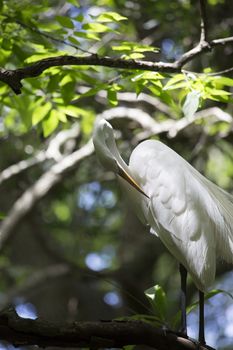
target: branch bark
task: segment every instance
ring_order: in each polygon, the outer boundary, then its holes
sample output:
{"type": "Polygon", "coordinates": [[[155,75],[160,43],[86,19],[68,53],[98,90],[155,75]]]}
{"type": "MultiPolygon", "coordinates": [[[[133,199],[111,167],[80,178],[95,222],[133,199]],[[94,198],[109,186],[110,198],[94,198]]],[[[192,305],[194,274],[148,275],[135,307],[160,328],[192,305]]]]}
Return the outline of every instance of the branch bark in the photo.
{"type": "Polygon", "coordinates": [[[136,60],[127,60],[119,58],[114,58],[103,56],[99,56],[96,54],[91,54],[87,56],[64,56],[52,57],[40,60],[33,64],[25,67],[13,70],[8,70],[0,67],[0,81],[5,83],[17,94],[21,93],[22,84],[21,81],[26,78],[30,78],[39,76],[46,70],[51,67],[64,66],[69,65],[80,66],[84,65],[108,67],[112,68],[137,70],[154,71],[168,73],[173,73],[180,72],[185,64],[215,46],[224,45],[233,43],[233,37],[229,37],[227,38],[222,38],[213,40],[209,42],[204,41],[200,41],[197,46],[183,54],[180,58],[172,63],[162,62],[156,62],[136,60]]]}
{"type": "Polygon", "coordinates": [[[200,6],[200,11],[201,21],[200,28],[201,26],[200,40],[201,44],[202,42],[206,42],[208,41],[207,36],[207,25],[206,8],[206,0],[199,0],[200,6]]]}
{"type": "MultiPolygon", "coordinates": [[[[160,350],[172,349],[173,350],[196,350],[198,345],[191,340],[184,338],[175,333],[157,328],[147,323],[139,321],[117,321],[87,322],[76,322],[68,324],[58,325],[51,324],[40,320],[22,319],[12,310],[1,312],[0,319],[0,333],[1,341],[8,341],[16,346],[20,346],[37,345],[43,347],[53,346],[62,347],[90,347],[91,349],[110,348],[121,348],[127,345],[147,345],[155,349],[160,350]]],[[[199,346],[199,350],[212,349],[207,346],[199,346]]]]}

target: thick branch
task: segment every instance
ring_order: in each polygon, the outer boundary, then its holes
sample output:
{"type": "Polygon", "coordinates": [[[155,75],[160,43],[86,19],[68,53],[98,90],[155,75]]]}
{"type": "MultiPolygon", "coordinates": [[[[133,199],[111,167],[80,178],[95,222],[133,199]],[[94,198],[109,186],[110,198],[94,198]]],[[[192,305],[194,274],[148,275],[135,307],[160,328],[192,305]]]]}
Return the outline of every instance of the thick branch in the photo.
{"type": "MultiPolygon", "coordinates": [[[[18,315],[13,310],[4,312],[0,316],[0,331],[1,341],[8,341],[16,346],[37,345],[43,347],[53,346],[64,347],[91,347],[92,349],[107,348],[121,348],[126,345],[136,344],[140,345],[144,344],[152,347],[158,350],[172,349],[173,350],[195,350],[198,346],[190,340],[181,337],[174,333],[165,331],[154,327],[149,324],[139,321],[115,322],[117,321],[95,322],[77,322],[68,324],[64,324],[59,326],[38,320],[23,319],[17,316],[18,315]]],[[[200,346],[199,349],[202,350],[208,349],[208,347],[200,346]]]]}
{"type": "Polygon", "coordinates": [[[22,86],[21,81],[23,79],[31,77],[36,77],[42,74],[42,72],[49,68],[57,66],[64,66],[68,65],[81,66],[83,65],[96,66],[124,69],[143,70],[155,71],[168,72],[173,72],[178,71],[174,65],[174,64],[162,62],[153,62],[130,60],[126,60],[118,58],[102,57],[95,54],[91,54],[87,56],[78,57],[74,56],[64,56],[52,57],[40,60],[33,64],[24,68],[13,70],[7,70],[0,67],[0,80],[8,84],[16,94],[20,94],[22,86]]]}
{"type": "Polygon", "coordinates": [[[78,66],[86,65],[93,66],[98,66],[123,69],[155,71],[171,73],[179,72],[185,64],[201,54],[211,49],[212,47],[220,45],[225,45],[233,42],[233,37],[229,37],[227,38],[217,39],[209,42],[201,41],[196,47],[185,53],[177,60],[172,63],[162,62],[155,62],[135,60],[127,60],[119,58],[103,57],[93,54],[86,56],[79,57],[73,56],[64,56],[52,57],[40,60],[33,64],[26,67],[13,70],[7,70],[0,67],[0,81],[1,81],[9,85],[16,94],[20,94],[22,86],[21,80],[32,77],[36,77],[42,74],[47,69],[51,67],[71,65],[78,66]]]}

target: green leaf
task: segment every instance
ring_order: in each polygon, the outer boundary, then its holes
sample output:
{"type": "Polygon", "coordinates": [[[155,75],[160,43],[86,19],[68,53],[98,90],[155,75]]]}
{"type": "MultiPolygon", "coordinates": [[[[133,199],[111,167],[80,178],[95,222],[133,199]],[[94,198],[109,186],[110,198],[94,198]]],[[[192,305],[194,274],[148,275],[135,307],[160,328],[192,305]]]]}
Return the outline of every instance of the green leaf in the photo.
{"type": "MultiPolygon", "coordinates": [[[[50,52],[44,53],[40,53],[30,56],[26,59],[25,60],[24,62],[27,63],[32,63],[45,58],[61,56],[64,55],[64,56],[67,55],[67,52],[63,51],[57,51],[55,54],[54,52],[48,53],[50,52]]],[[[49,69],[53,68],[55,67],[52,67],[49,69]]],[[[48,73],[48,70],[47,71],[48,73]]]]}
{"type": "Polygon", "coordinates": [[[231,95],[231,93],[227,91],[220,89],[212,89],[209,88],[205,90],[207,91],[212,95],[223,96],[227,96],[231,95]]]}
{"type": "Polygon", "coordinates": [[[83,29],[88,31],[92,31],[96,33],[100,33],[105,32],[113,31],[113,30],[109,28],[109,27],[100,23],[87,23],[83,25],[83,29]]]}
{"type": "Polygon", "coordinates": [[[78,98],[88,97],[91,96],[96,95],[96,93],[97,93],[101,90],[105,90],[106,88],[106,84],[99,84],[97,87],[93,88],[90,89],[78,96],[78,98]]]}
{"type": "MultiPolygon", "coordinates": [[[[132,77],[134,78],[130,79],[134,82],[136,82],[142,80],[157,81],[165,78],[164,77],[162,74],[161,74],[157,72],[145,72],[138,74],[132,77]]],[[[162,84],[159,85],[162,87],[162,84]]]]}
{"type": "Polygon", "coordinates": [[[6,214],[2,212],[0,212],[0,220],[4,220],[6,216],[6,214]]]}
{"type": "Polygon", "coordinates": [[[211,298],[216,295],[220,294],[224,294],[232,299],[233,299],[233,295],[230,293],[224,290],[220,289],[214,289],[209,292],[205,294],[205,300],[207,300],[211,298]]]}
{"type": "Polygon", "coordinates": [[[68,2],[72,4],[72,5],[76,7],[79,6],[78,3],[78,1],[76,0],[67,0],[68,2]]]}
{"type": "Polygon", "coordinates": [[[125,41],[120,43],[122,44],[117,46],[112,46],[112,50],[117,51],[125,52],[132,51],[143,53],[144,52],[159,52],[159,48],[147,45],[140,44],[133,42],[127,42],[125,41]]]}
{"type": "Polygon", "coordinates": [[[96,21],[101,22],[118,22],[123,20],[127,20],[127,17],[125,17],[115,12],[104,12],[100,14],[96,19],[96,21]]]}
{"type": "Polygon", "coordinates": [[[51,110],[50,114],[52,114],[52,118],[54,113],[59,120],[60,121],[64,123],[68,122],[67,121],[67,118],[65,113],[60,110],[54,110],[56,109],[51,110]]]}
{"type": "Polygon", "coordinates": [[[109,103],[113,106],[117,106],[118,102],[117,97],[117,93],[115,89],[111,89],[111,88],[107,90],[107,96],[109,103]]]}
{"type": "Polygon", "coordinates": [[[73,117],[78,118],[81,116],[87,117],[88,115],[89,117],[89,113],[88,111],[75,106],[59,106],[58,109],[59,111],[64,113],[68,115],[73,117]]]}
{"type": "Polygon", "coordinates": [[[186,97],[185,101],[182,108],[184,115],[184,116],[188,118],[193,116],[197,110],[199,106],[199,104],[201,93],[198,91],[191,91],[186,97]]]}
{"type": "Polygon", "coordinates": [[[78,46],[79,44],[80,46],[80,43],[77,39],[73,37],[69,37],[68,40],[73,44],[78,46]]]}
{"type": "Polygon", "coordinates": [[[56,111],[51,111],[51,112],[48,117],[44,120],[43,120],[42,124],[43,132],[44,137],[48,137],[57,127],[59,123],[59,120],[56,111]]]}
{"type": "Polygon", "coordinates": [[[212,100],[226,103],[229,102],[231,93],[227,91],[224,90],[207,87],[206,86],[203,97],[205,99],[210,99],[212,100]]]}
{"type": "MultiPolygon", "coordinates": [[[[132,53],[125,55],[124,54],[124,58],[135,59],[135,60],[137,59],[141,59],[145,57],[145,56],[144,54],[135,52],[136,53],[132,53]]],[[[122,57],[123,59],[123,56],[122,57]]]]}
{"type": "MultiPolygon", "coordinates": [[[[210,299],[216,295],[220,294],[224,294],[228,296],[232,299],[233,299],[233,295],[230,293],[224,290],[218,289],[214,289],[209,292],[205,294],[205,301],[210,299]]],[[[199,301],[197,301],[193,303],[186,308],[187,314],[191,312],[193,309],[199,305],[199,301]]]]}
{"type": "Polygon", "coordinates": [[[220,102],[227,103],[231,101],[230,96],[217,95],[213,95],[209,94],[206,98],[216,101],[220,102]]]}
{"type": "Polygon", "coordinates": [[[83,38],[89,40],[93,40],[100,41],[100,39],[96,34],[87,32],[80,32],[82,31],[78,32],[76,30],[73,34],[78,37],[83,38]]]}
{"type": "Polygon", "coordinates": [[[159,318],[163,321],[165,321],[167,316],[167,300],[166,295],[162,287],[158,285],[155,285],[155,286],[145,291],[145,294],[149,300],[155,313],[158,314],[159,318]]]}
{"type": "Polygon", "coordinates": [[[137,96],[139,96],[139,95],[143,90],[145,87],[144,83],[139,81],[139,83],[138,81],[135,85],[135,91],[137,96]]]}
{"type": "Polygon", "coordinates": [[[52,108],[52,104],[51,102],[47,102],[42,105],[40,105],[34,109],[32,116],[32,124],[33,126],[36,125],[47,116],[49,112],[52,108]]]}
{"type": "Polygon", "coordinates": [[[182,88],[186,88],[187,87],[187,83],[188,82],[184,81],[167,87],[166,86],[162,89],[166,91],[167,90],[173,90],[182,88]]]}
{"type": "Polygon", "coordinates": [[[73,29],[74,27],[74,25],[72,21],[69,17],[63,16],[56,16],[56,20],[64,27],[66,28],[73,29]]]}
{"type": "MultiPolygon", "coordinates": [[[[214,289],[209,292],[205,294],[205,301],[210,299],[214,297],[216,295],[220,294],[224,294],[232,299],[233,299],[233,295],[230,293],[224,290],[220,289],[214,289]]],[[[187,305],[186,311],[188,315],[191,311],[192,311],[199,305],[199,301],[196,301],[194,302],[188,306],[187,305]]],[[[172,323],[173,327],[176,327],[180,321],[181,316],[181,312],[179,311],[175,316],[172,323]]]]}
{"type": "Polygon", "coordinates": [[[84,17],[82,13],[81,13],[73,18],[75,19],[75,20],[79,22],[83,22],[84,21],[84,17]]]}
{"type": "Polygon", "coordinates": [[[81,129],[84,135],[90,135],[93,131],[93,127],[95,119],[95,114],[90,110],[86,112],[88,112],[88,116],[84,118],[81,119],[81,129]]]}
{"type": "Polygon", "coordinates": [[[124,350],[134,350],[135,349],[135,345],[126,345],[128,346],[124,346],[123,349],[124,350]]]}
{"type": "Polygon", "coordinates": [[[62,87],[71,82],[73,82],[73,78],[72,78],[71,74],[65,74],[67,75],[63,75],[65,76],[60,80],[59,85],[62,87]]]}
{"type": "Polygon", "coordinates": [[[227,86],[233,86],[233,79],[228,77],[224,77],[218,76],[216,77],[214,77],[214,81],[220,84],[227,86]]]}
{"type": "Polygon", "coordinates": [[[171,89],[173,85],[175,85],[179,82],[183,81],[185,78],[183,74],[176,74],[175,76],[168,80],[167,84],[165,85],[163,89],[166,90],[169,88],[171,89]]]}

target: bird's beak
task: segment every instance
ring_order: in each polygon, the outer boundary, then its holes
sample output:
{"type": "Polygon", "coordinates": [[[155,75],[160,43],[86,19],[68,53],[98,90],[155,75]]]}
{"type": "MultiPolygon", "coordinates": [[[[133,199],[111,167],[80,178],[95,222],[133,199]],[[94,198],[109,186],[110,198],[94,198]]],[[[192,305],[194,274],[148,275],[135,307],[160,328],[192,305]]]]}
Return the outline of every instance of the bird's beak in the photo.
{"type": "Polygon", "coordinates": [[[142,194],[148,198],[150,197],[142,190],[142,189],[132,177],[118,164],[118,175],[120,176],[125,180],[138,191],[142,194]]]}

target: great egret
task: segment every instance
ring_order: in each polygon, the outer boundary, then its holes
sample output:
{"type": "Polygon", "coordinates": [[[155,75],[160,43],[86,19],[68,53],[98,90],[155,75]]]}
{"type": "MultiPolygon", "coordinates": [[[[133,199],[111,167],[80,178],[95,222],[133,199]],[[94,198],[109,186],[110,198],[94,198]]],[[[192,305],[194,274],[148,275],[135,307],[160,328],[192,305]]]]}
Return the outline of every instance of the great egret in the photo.
{"type": "Polygon", "coordinates": [[[158,236],[170,252],[180,262],[181,284],[181,290],[182,324],[184,333],[186,329],[186,276],[188,271],[191,275],[195,284],[199,290],[200,303],[199,330],[199,342],[205,345],[204,326],[204,291],[214,282],[216,266],[216,260],[218,256],[229,262],[233,263],[233,197],[203,176],[178,154],[163,143],[153,140],[148,140],[141,143],[134,149],[130,157],[129,166],[122,159],[116,146],[112,126],[105,120],[96,121],[93,134],[93,141],[97,155],[103,166],[119,175],[119,179],[133,205],[141,221],[151,227],[151,232],[158,236]]]}

